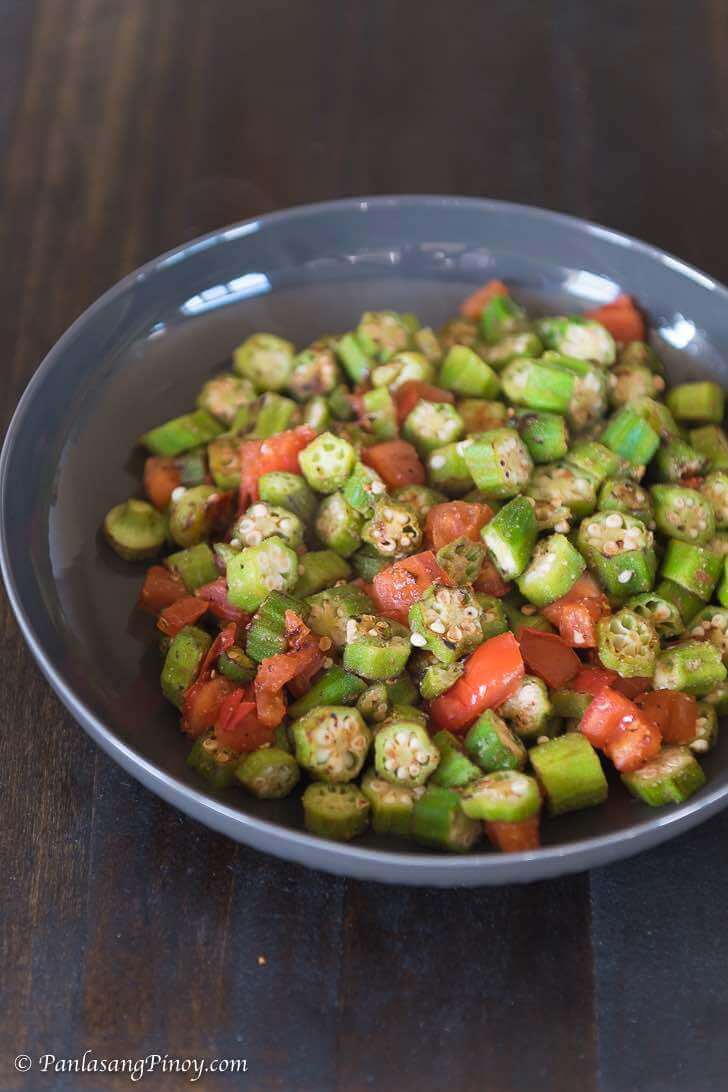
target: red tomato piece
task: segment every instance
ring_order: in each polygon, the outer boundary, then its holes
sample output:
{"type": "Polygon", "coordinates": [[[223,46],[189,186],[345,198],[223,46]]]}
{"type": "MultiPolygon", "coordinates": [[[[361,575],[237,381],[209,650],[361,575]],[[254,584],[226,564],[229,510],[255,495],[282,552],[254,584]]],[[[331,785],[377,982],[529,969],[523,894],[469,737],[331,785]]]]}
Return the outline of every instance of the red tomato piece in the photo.
{"type": "Polygon", "coordinates": [[[249,615],[229,603],[227,596],[228,592],[227,580],[223,575],[215,580],[198,588],[195,592],[195,596],[205,601],[213,614],[219,620],[244,624],[249,620],[249,615]]]}
{"type": "Polygon", "coordinates": [[[159,510],[163,510],[169,505],[172,493],[181,483],[181,475],[175,459],[171,457],[159,456],[150,456],[145,460],[143,479],[144,490],[150,502],[159,510]]]}
{"type": "Polygon", "coordinates": [[[493,279],[474,292],[461,303],[460,312],[466,318],[477,321],[488,302],[494,297],[508,295],[508,288],[501,280],[493,279]]]}
{"type": "Polygon", "coordinates": [[[577,675],[581,668],[581,662],[575,652],[564,641],[560,636],[530,627],[520,627],[518,638],[523,658],[529,671],[541,678],[552,688],[561,688],[577,675]]]}
{"type": "Polygon", "coordinates": [[[189,689],[185,697],[181,726],[183,731],[192,738],[196,738],[215,725],[222,703],[235,689],[235,683],[221,675],[208,679],[189,689]]]}
{"type": "Polygon", "coordinates": [[[604,686],[598,691],[581,719],[579,729],[594,746],[604,748],[615,735],[623,718],[636,712],[634,704],[625,697],[608,686],[604,686]]]}
{"type": "Polygon", "coordinates": [[[434,700],[430,706],[430,715],[438,728],[457,732],[468,728],[486,709],[499,706],[516,690],[524,673],[524,664],[519,645],[512,633],[503,633],[486,641],[466,660],[464,673],[449,690],[434,700]]]}
{"type": "Polygon", "coordinates": [[[375,575],[371,589],[366,588],[379,612],[406,624],[409,609],[433,583],[438,582],[449,586],[453,583],[440,567],[431,551],[424,551],[396,562],[375,575]]]}
{"type": "Polygon", "coordinates": [[[612,688],[616,690],[631,700],[651,689],[652,683],[652,679],[647,677],[629,677],[623,678],[618,676],[611,684],[612,688]]]}
{"type": "Polygon", "coordinates": [[[479,574],[474,583],[475,590],[485,594],[500,598],[508,594],[512,587],[511,584],[503,580],[494,564],[489,558],[485,558],[479,574]]]}
{"type": "Polygon", "coordinates": [[[188,596],[187,590],[182,579],[178,574],[163,566],[153,566],[147,571],[138,602],[139,607],[146,612],[155,615],[168,606],[188,596]]]}
{"type": "Polygon", "coordinates": [[[194,596],[186,596],[163,609],[157,620],[157,627],[165,636],[173,637],[186,626],[193,625],[207,612],[208,604],[194,596]]]}
{"type": "Polygon", "coordinates": [[[602,614],[602,607],[597,599],[584,599],[584,600],[566,602],[559,600],[541,609],[545,618],[558,628],[560,637],[570,646],[576,648],[593,648],[598,645],[596,624],[602,614]]]}
{"type": "Polygon", "coordinates": [[[597,694],[605,687],[612,687],[619,678],[618,674],[613,670],[601,667],[582,667],[578,673],[569,683],[569,689],[582,693],[597,694]]]}
{"type": "Polygon", "coordinates": [[[379,474],[389,489],[412,484],[425,484],[426,478],[425,471],[414,446],[402,440],[391,440],[364,448],[361,453],[361,460],[379,474]]]}
{"type": "Polygon", "coordinates": [[[396,408],[398,421],[401,425],[420,400],[425,400],[436,403],[454,403],[455,399],[453,393],[439,388],[421,380],[409,380],[402,384],[393,395],[396,408]]]}
{"type": "Polygon", "coordinates": [[[604,687],[594,698],[580,722],[579,729],[593,745],[603,750],[620,772],[630,772],[636,770],[659,752],[662,740],[660,729],[635,704],[612,688],[604,687]]]}
{"type": "Polygon", "coordinates": [[[425,539],[436,551],[459,537],[465,537],[474,542],[481,542],[480,529],[492,518],[493,512],[487,504],[471,503],[459,500],[454,500],[435,505],[428,511],[425,524],[425,539]]]}
{"type": "Polygon", "coordinates": [[[503,852],[520,852],[540,848],[540,824],[538,814],[524,820],[518,821],[485,821],[484,826],[486,834],[493,846],[503,852]]]}
{"type": "Polygon", "coordinates": [[[215,737],[222,744],[240,753],[253,751],[266,744],[272,742],[274,729],[261,723],[256,713],[256,704],[249,691],[237,688],[224,699],[220,707],[215,725],[215,737]]]}
{"type": "Polygon", "coordinates": [[[692,742],[696,736],[698,711],[696,698],[678,691],[660,690],[641,694],[636,697],[635,703],[660,730],[664,741],[669,744],[686,744],[692,742]]]}
{"type": "Polygon", "coordinates": [[[286,611],[286,629],[290,651],[264,659],[259,666],[254,683],[254,691],[258,718],[265,726],[276,727],[283,719],[286,712],[286,704],[282,688],[294,679],[303,677],[307,684],[313,675],[322,667],[324,657],[319,645],[319,638],[311,632],[294,612],[286,611]]]}
{"type": "Polygon", "coordinates": [[[306,425],[285,431],[264,440],[246,440],[241,443],[240,452],[241,478],[239,497],[239,505],[241,510],[259,499],[258,480],[264,474],[275,471],[300,474],[298,455],[317,435],[315,431],[306,425]]]}
{"type": "Polygon", "coordinates": [[[631,296],[627,295],[620,295],[614,301],[601,307],[586,312],[585,317],[593,319],[601,323],[612,335],[617,342],[645,341],[645,323],[631,296]]]}

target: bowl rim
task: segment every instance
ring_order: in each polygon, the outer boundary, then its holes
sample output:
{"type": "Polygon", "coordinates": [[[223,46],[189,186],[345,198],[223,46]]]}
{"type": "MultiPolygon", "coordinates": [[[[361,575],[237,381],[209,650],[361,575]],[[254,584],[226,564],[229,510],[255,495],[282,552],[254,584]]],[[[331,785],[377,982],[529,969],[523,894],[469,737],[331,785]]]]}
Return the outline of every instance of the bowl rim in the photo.
{"type": "Polygon", "coordinates": [[[8,470],[15,442],[37,391],[80,327],[131,287],[191,255],[281,222],[338,212],[367,212],[372,209],[418,206],[470,209],[494,214],[513,213],[583,232],[618,246],[642,253],[728,300],[728,287],[663,249],[625,233],[573,215],[526,204],[489,198],[431,194],[391,194],[340,198],[294,206],[246,218],[191,239],[151,259],[116,282],[79,315],[49,350],[30,378],[11,417],[0,455],[0,568],[9,601],[22,634],[44,677],[74,718],[104,751],[153,792],[203,823],[232,837],[231,828],[237,828],[244,842],[281,857],[298,860],[329,871],[391,882],[468,885],[532,880],[590,868],[655,845],[698,824],[728,804],[728,783],[640,825],[556,846],[510,854],[449,855],[421,852],[417,854],[331,841],[254,816],[211,797],[177,779],[124,743],[88,706],[50,661],[24,607],[9,558],[6,506],[10,490],[8,470]],[[392,879],[394,870],[403,873],[392,879]]]}

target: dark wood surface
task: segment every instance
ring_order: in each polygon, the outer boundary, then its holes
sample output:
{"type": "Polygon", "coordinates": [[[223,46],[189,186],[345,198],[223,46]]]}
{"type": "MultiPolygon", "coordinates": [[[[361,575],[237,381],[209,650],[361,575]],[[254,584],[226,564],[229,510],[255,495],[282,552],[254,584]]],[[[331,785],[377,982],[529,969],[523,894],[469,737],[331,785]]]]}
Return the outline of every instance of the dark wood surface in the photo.
{"type": "MultiPolygon", "coordinates": [[[[247,1058],[246,1076],[200,1080],[198,1084],[290,1092],[378,1090],[700,1092],[724,1087],[728,1068],[728,869],[728,813],[650,854],[596,872],[524,888],[460,891],[394,889],[335,878],[269,859],[207,831],[152,797],[97,750],[55,700],[29,655],[3,601],[0,688],[0,930],[0,1087],[4,1089],[113,1089],[130,1087],[129,1077],[39,1073],[37,1056],[135,1058],[154,1053],[181,1058],[247,1058]],[[20,1052],[36,1062],[27,1076],[12,1067],[20,1052]]],[[[292,204],[355,193],[437,191],[509,198],[584,215],[637,234],[728,280],[725,221],[728,4],[720,0],[594,0],[454,0],[441,4],[410,0],[0,0],[0,393],[4,423],[37,363],[74,317],[120,276],[167,247],[227,222],[292,204]]],[[[144,1083],[158,1090],[188,1087],[184,1077],[157,1072],[144,1083]]]]}

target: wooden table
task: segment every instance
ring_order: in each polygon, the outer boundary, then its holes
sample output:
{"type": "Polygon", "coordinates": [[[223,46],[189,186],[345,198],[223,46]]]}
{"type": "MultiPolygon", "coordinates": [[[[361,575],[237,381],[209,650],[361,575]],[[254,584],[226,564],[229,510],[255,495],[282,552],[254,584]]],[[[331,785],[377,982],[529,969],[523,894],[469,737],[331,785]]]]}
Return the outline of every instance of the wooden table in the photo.
{"type": "MultiPolygon", "coordinates": [[[[39,1072],[38,1056],[137,1058],[153,1053],[179,1058],[246,1058],[248,1074],[199,1082],[289,1092],[380,1090],[698,1092],[725,1087],[728,1058],[728,922],[727,813],[656,851],[591,874],[517,889],[454,891],[396,889],[335,878],[269,859],[210,833],[148,794],[97,750],[56,701],[27,652],[6,604],[2,607],[0,901],[2,930],[0,1088],[86,1090],[128,1088],[130,1076],[39,1072]],[[30,1074],[16,1073],[12,1060],[22,1051],[35,1062],[30,1074]]],[[[347,194],[419,191],[490,195],[566,210],[635,233],[728,280],[725,216],[728,3],[718,0],[583,3],[579,0],[451,0],[447,3],[326,0],[0,0],[0,394],[5,421],[38,362],[74,317],[120,276],[167,247],[227,222],[288,205],[347,194]]],[[[187,1078],[157,1070],[146,1085],[161,1090],[187,1088],[187,1078]]]]}

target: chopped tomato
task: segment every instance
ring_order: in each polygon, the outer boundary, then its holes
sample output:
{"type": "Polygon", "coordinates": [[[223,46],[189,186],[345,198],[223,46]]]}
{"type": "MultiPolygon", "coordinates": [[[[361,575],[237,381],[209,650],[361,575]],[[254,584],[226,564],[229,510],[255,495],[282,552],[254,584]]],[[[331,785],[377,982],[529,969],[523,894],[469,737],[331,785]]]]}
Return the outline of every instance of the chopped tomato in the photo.
{"type": "Polygon", "coordinates": [[[218,742],[240,753],[253,751],[266,744],[272,742],[274,728],[265,725],[259,720],[256,710],[256,703],[248,689],[236,688],[221,703],[215,725],[215,736],[218,742]]]}
{"type": "Polygon", "coordinates": [[[317,435],[314,429],[307,426],[290,429],[264,440],[246,440],[241,443],[240,450],[241,479],[239,497],[239,503],[241,510],[259,499],[258,480],[264,474],[276,471],[300,474],[298,455],[317,435]]]}
{"type": "Polygon", "coordinates": [[[440,567],[431,551],[424,551],[410,557],[402,559],[375,575],[371,589],[366,588],[379,612],[406,624],[410,607],[419,600],[426,589],[436,582],[451,585],[452,581],[440,567]]]}
{"type": "Polygon", "coordinates": [[[524,626],[519,629],[518,639],[525,664],[531,673],[543,679],[550,688],[563,688],[581,669],[581,662],[575,652],[564,641],[559,635],[524,626]]]}
{"type": "Polygon", "coordinates": [[[184,732],[193,738],[197,738],[215,724],[222,704],[235,688],[235,683],[222,676],[216,676],[190,688],[185,697],[181,727],[184,732]]]}
{"type": "Polygon", "coordinates": [[[162,609],[157,621],[157,628],[164,634],[170,637],[174,637],[182,629],[186,626],[195,624],[206,612],[209,604],[194,596],[187,596],[162,609]]]}
{"type": "Polygon", "coordinates": [[[175,459],[171,457],[159,456],[150,456],[145,461],[143,478],[144,490],[149,500],[157,509],[162,510],[169,505],[172,493],[182,482],[181,475],[175,459]]]}
{"type": "Polygon", "coordinates": [[[499,706],[516,690],[524,673],[524,663],[518,643],[512,633],[504,633],[485,641],[466,661],[463,674],[449,689],[430,704],[430,715],[438,728],[457,732],[468,728],[486,709],[499,706]]]}
{"type": "Polygon", "coordinates": [[[449,391],[444,390],[421,380],[409,380],[401,385],[393,395],[397,413],[398,422],[402,424],[415,406],[422,399],[436,403],[454,403],[454,395],[449,391]]]}
{"type": "Polygon", "coordinates": [[[659,752],[662,738],[659,727],[631,701],[610,687],[604,687],[593,699],[580,722],[579,729],[593,745],[603,750],[620,772],[630,772],[639,768],[659,752]]]}
{"type": "Polygon", "coordinates": [[[503,852],[520,852],[540,848],[540,841],[539,816],[535,815],[527,819],[518,821],[485,821],[484,826],[486,834],[493,846],[503,852]]]}
{"type": "Polygon", "coordinates": [[[594,697],[582,718],[579,726],[580,730],[594,746],[604,748],[616,733],[623,718],[635,712],[635,707],[631,701],[608,686],[603,686],[594,697]]]}
{"type": "Polygon", "coordinates": [[[687,744],[695,739],[698,711],[695,697],[678,691],[660,690],[641,694],[635,698],[635,704],[642,709],[648,718],[660,728],[664,742],[670,744],[687,744]]]}
{"type": "Polygon", "coordinates": [[[489,558],[485,558],[479,574],[474,583],[475,590],[485,594],[500,598],[508,594],[512,586],[511,584],[503,580],[494,564],[489,558]]]}
{"type": "Polygon", "coordinates": [[[283,687],[294,679],[303,676],[306,682],[322,667],[324,657],[319,645],[319,640],[293,611],[286,611],[285,622],[290,651],[267,658],[261,662],[254,683],[254,689],[258,720],[263,724],[274,728],[285,718],[286,706],[283,687]]]}
{"type": "Polygon", "coordinates": [[[605,687],[612,687],[619,678],[618,674],[613,670],[601,667],[582,667],[576,676],[569,682],[569,689],[582,693],[597,694],[605,687]]]}
{"type": "Polygon", "coordinates": [[[570,646],[576,648],[596,647],[598,642],[596,623],[602,615],[602,606],[598,600],[591,598],[578,601],[567,601],[563,598],[541,609],[545,618],[558,628],[560,637],[570,646]]]}
{"type": "Polygon", "coordinates": [[[361,460],[379,474],[389,489],[412,484],[424,484],[426,480],[425,470],[413,446],[402,440],[391,440],[364,448],[361,453],[361,460]]]}
{"type": "Polygon", "coordinates": [[[631,296],[627,295],[620,295],[614,301],[601,307],[586,312],[585,317],[596,320],[606,328],[618,342],[645,341],[645,323],[631,296]]]}
{"type": "Polygon", "coordinates": [[[160,611],[174,603],[188,596],[188,592],[182,579],[178,574],[163,566],[155,565],[147,571],[138,602],[140,608],[150,614],[157,615],[160,611]]]}
{"type": "Polygon", "coordinates": [[[220,620],[245,624],[249,619],[249,615],[229,603],[227,580],[223,575],[215,580],[198,588],[195,592],[196,596],[206,602],[214,616],[220,620]]]}
{"type": "Polygon", "coordinates": [[[610,685],[616,690],[632,700],[652,687],[652,679],[647,677],[627,677],[623,678],[618,676],[610,685]]]}
{"type": "Polygon", "coordinates": [[[474,542],[481,542],[480,529],[492,518],[493,512],[487,504],[471,503],[459,500],[454,500],[435,505],[428,511],[425,524],[425,535],[427,543],[436,551],[459,537],[465,537],[474,542]]]}
{"type": "Polygon", "coordinates": [[[477,321],[488,302],[494,297],[508,295],[508,288],[501,280],[493,279],[474,292],[461,303],[460,312],[466,318],[477,321]]]}

